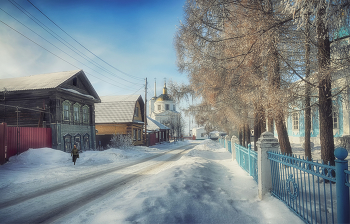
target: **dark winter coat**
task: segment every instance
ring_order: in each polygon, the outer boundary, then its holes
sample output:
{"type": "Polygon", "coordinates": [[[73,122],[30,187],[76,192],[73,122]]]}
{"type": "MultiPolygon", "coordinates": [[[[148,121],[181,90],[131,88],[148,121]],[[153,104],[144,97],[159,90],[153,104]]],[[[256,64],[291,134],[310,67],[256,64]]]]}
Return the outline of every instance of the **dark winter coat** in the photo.
{"type": "Polygon", "coordinates": [[[75,147],[74,147],[71,152],[71,156],[79,156],[79,152],[77,148],[75,147]]]}

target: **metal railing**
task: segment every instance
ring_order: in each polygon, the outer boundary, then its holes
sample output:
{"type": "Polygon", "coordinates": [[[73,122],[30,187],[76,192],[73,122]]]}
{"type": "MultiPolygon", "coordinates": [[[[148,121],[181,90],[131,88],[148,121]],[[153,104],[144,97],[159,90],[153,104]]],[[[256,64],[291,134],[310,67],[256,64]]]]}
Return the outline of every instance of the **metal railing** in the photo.
{"type": "Polygon", "coordinates": [[[258,183],[258,159],[257,152],[251,150],[251,146],[249,143],[248,148],[246,148],[236,143],[235,142],[236,159],[238,163],[245,171],[249,173],[249,175],[253,177],[256,182],[258,183]]]}
{"type": "Polygon", "coordinates": [[[271,169],[272,185],[273,187],[271,193],[276,197],[283,201],[288,207],[307,223],[336,223],[336,188],[335,167],[328,165],[319,163],[316,161],[308,161],[298,157],[284,155],[278,152],[270,152],[268,154],[268,158],[270,161],[271,169]]]}

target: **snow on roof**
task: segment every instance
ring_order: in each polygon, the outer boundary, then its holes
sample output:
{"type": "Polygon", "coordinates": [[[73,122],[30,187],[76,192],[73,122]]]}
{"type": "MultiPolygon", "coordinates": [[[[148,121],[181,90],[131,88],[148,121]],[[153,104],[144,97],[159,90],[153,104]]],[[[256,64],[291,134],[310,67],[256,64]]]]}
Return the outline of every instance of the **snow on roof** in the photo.
{"type": "Polygon", "coordinates": [[[95,123],[124,123],[133,122],[135,106],[137,100],[142,96],[138,95],[121,95],[117,96],[107,96],[101,97],[101,103],[95,103],[95,123]]]}
{"type": "Polygon", "coordinates": [[[103,102],[120,102],[131,101],[135,103],[138,99],[141,96],[139,95],[118,95],[116,96],[104,96],[100,97],[102,103],[103,102]]]}
{"type": "Polygon", "coordinates": [[[169,128],[157,121],[147,116],[147,129],[150,130],[154,130],[167,129],[171,129],[169,128]]]}
{"type": "Polygon", "coordinates": [[[5,79],[1,79],[0,84],[0,92],[5,90],[8,91],[34,90],[39,89],[46,89],[55,88],[57,87],[64,82],[74,75],[81,71],[82,70],[74,70],[72,71],[58,72],[54,73],[34,75],[30,76],[14,78],[5,79]]]}
{"type": "Polygon", "coordinates": [[[80,95],[93,99],[95,99],[93,96],[89,95],[83,94],[75,90],[71,89],[60,88],[60,89],[70,92],[80,95]]]}

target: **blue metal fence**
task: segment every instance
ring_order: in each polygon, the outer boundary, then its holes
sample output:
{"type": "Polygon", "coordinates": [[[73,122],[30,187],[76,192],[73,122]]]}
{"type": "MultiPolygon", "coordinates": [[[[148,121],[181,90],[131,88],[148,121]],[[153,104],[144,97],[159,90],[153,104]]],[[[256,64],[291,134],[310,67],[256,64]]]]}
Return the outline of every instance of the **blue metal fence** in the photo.
{"type": "Polygon", "coordinates": [[[251,146],[249,143],[248,148],[246,148],[236,143],[235,142],[236,160],[241,167],[246,171],[250,174],[249,175],[253,177],[256,182],[258,182],[258,162],[257,157],[258,159],[257,152],[251,150],[251,146]]]}
{"type": "MultiPolygon", "coordinates": [[[[307,223],[343,223],[345,220],[350,221],[343,216],[348,216],[349,210],[349,183],[345,190],[343,186],[346,186],[345,179],[348,179],[350,172],[342,170],[338,172],[337,167],[319,163],[316,161],[307,161],[299,157],[283,155],[278,152],[268,152],[268,159],[270,160],[272,180],[273,187],[271,193],[276,197],[283,201],[288,207],[307,223]],[[339,190],[340,185],[343,189],[339,190]],[[344,200],[346,202],[338,202],[344,200]]],[[[347,161],[345,168],[347,170],[347,161]]]]}
{"type": "Polygon", "coordinates": [[[231,141],[227,141],[228,149],[229,152],[232,153],[232,147],[231,149],[232,145],[231,147],[231,141]]]}
{"type": "MultiPolygon", "coordinates": [[[[271,167],[272,187],[271,194],[282,201],[298,216],[307,223],[350,223],[350,199],[349,195],[350,181],[350,172],[348,169],[348,163],[345,159],[349,153],[345,149],[339,148],[335,150],[336,161],[336,166],[332,166],[314,161],[308,161],[300,157],[284,155],[278,152],[268,152],[268,157],[271,167]]],[[[258,157],[257,152],[251,150],[250,144],[248,148],[235,143],[236,160],[240,166],[252,176],[257,183],[258,181],[258,157]]],[[[232,153],[231,146],[231,141],[225,141],[225,139],[220,139],[220,143],[225,147],[227,142],[228,150],[232,153]]]]}

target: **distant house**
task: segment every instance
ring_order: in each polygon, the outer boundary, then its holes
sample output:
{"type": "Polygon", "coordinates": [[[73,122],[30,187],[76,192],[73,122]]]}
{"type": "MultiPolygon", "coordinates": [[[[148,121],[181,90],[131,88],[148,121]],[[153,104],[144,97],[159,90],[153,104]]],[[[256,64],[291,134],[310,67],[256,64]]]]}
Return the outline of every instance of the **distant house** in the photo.
{"type": "Polygon", "coordinates": [[[150,139],[150,145],[152,145],[163,142],[168,142],[169,140],[169,134],[170,128],[169,128],[157,121],[147,116],[147,127],[148,133],[150,133],[151,134],[150,139]],[[152,133],[155,136],[153,137],[152,138],[152,133]]]}
{"type": "Polygon", "coordinates": [[[56,149],[69,152],[72,148],[73,144],[77,145],[79,149],[86,149],[95,148],[95,128],[94,103],[100,102],[100,99],[90,82],[82,70],[75,70],[73,71],[61,72],[6,79],[0,80],[0,122],[5,122],[10,126],[31,127],[50,127],[52,130],[52,147],[56,149]]]}
{"type": "Polygon", "coordinates": [[[141,95],[121,95],[117,96],[109,96],[101,97],[101,103],[95,103],[96,128],[97,132],[96,134],[98,146],[106,147],[108,143],[109,145],[111,139],[114,134],[118,134],[129,135],[133,138],[134,145],[142,145],[143,143],[144,112],[144,102],[141,95]]]}
{"type": "Polygon", "coordinates": [[[192,131],[192,135],[196,137],[194,138],[197,140],[203,140],[208,138],[208,135],[207,135],[205,130],[204,127],[199,127],[197,128],[193,128],[192,131]]]}

